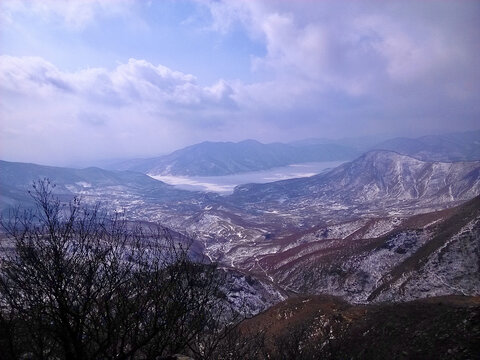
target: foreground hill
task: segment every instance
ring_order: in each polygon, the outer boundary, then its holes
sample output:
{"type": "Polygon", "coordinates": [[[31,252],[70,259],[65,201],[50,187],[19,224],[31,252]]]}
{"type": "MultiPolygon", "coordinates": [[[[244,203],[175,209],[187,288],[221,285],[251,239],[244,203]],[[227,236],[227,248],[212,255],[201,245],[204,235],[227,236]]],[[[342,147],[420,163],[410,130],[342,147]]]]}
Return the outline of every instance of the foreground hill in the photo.
{"type": "Polygon", "coordinates": [[[335,297],[323,296],[302,296],[292,298],[275,306],[242,324],[243,334],[264,334],[264,347],[269,359],[436,359],[476,359],[480,351],[480,298],[452,296],[427,299],[398,304],[361,305],[353,306],[335,297]]]}
{"type": "Polygon", "coordinates": [[[226,175],[245,172],[262,170],[297,163],[323,161],[350,160],[359,154],[356,151],[344,146],[331,144],[318,144],[299,146],[295,146],[279,143],[265,144],[252,140],[247,140],[238,143],[228,142],[205,142],[193,145],[164,156],[148,159],[131,160],[116,164],[111,167],[120,170],[131,170],[156,175],[208,176],[226,175]]]}

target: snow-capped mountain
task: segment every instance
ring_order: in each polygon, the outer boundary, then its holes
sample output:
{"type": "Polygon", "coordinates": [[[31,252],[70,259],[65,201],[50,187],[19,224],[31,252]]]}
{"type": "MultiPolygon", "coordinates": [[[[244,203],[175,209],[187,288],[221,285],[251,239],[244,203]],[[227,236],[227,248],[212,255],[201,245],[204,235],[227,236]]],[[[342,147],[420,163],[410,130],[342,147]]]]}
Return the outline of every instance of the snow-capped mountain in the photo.
{"type": "Polygon", "coordinates": [[[480,193],[480,161],[451,163],[443,162],[427,162],[389,151],[371,151],[353,161],[342,165],[326,173],[306,178],[294,179],[264,184],[250,184],[238,186],[230,198],[231,202],[258,209],[267,208],[273,210],[282,207],[286,208],[307,207],[313,211],[315,206],[340,210],[353,207],[386,208],[390,206],[401,208],[405,206],[431,206],[470,199],[480,193]]]}

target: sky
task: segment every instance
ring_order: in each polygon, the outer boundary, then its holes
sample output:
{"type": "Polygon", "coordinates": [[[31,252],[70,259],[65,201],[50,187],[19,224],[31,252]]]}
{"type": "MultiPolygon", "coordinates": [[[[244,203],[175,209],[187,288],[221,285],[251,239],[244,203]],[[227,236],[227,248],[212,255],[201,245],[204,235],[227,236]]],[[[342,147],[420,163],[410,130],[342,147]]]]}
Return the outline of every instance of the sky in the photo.
{"type": "Polygon", "coordinates": [[[376,135],[414,137],[429,134],[480,129],[480,1],[349,1],[197,0],[193,1],[65,0],[22,1],[0,0],[0,159],[55,165],[68,165],[98,160],[156,156],[201,141],[238,141],[251,138],[264,142],[289,141],[305,138],[337,138],[376,135]]]}

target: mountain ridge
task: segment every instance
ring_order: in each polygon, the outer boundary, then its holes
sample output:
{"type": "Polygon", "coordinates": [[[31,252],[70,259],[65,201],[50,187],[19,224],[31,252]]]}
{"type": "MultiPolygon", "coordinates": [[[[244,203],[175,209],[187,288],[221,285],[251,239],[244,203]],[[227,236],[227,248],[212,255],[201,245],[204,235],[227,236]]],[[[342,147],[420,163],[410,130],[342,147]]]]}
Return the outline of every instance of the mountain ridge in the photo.
{"type": "Polygon", "coordinates": [[[173,186],[152,178],[139,172],[107,170],[96,167],[91,167],[79,169],[49,166],[27,163],[11,162],[0,160],[0,183],[1,195],[0,210],[4,211],[8,208],[27,203],[31,205],[31,199],[27,192],[31,187],[34,181],[49,179],[55,186],[55,191],[58,196],[70,198],[77,194],[89,198],[102,197],[108,197],[109,192],[118,193],[126,197],[133,194],[137,197],[153,198],[161,202],[177,198],[179,200],[198,197],[198,193],[184,190],[177,189],[173,186]]]}
{"type": "Polygon", "coordinates": [[[402,200],[414,200],[427,197],[432,199],[436,197],[467,200],[480,192],[480,161],[462,162],[430,162],[422,161],[406,155],[384,150],[373,150],[362,155],[353,161],[341,165],[327,172],[306,178],[291,179],[265,184],[248,184],[236,186],[231,197],[234,201],[247,201],[259,203],[277,201],[282,198],[286,201],[292,198],[327,198],[349,203],[371,202],[377,199],[402,200]]]}
{"type": "Polygon", "coordinates": [[[300,146],[296,146],[280,143],[274,143],[264,144],[250,139],[239,142],[204,142],[188,146],[163,156],[146,159],[131,160],[119,163],[110,167],[119,170],[132,170],[155,175],[202,176],[216,176],[227,175],[245,172],[256,171],[298,163],[324,161],[348,160],[356,156],[359,152],[345,146],[330,144],[319,144],[300,146]]]}
{"type": "Polygon", "coordinates": [[[432,161],[451,162],[480,160],[480,130],[472,131],[423,136],[415,138],[403,137],[390,138],[379,142],[380,138],[370,137],[349,138],[334,140],[322,138],[311,138],[284,143],[276,142],[265,144],[253,139],[249,139],[238,142],[225,141],[221,142],[205,141],[182,148],[165,155],[140,159],[133,159],[106,163],[104,167],[113,170],[132,170],[155,176],[222,176],[269,169],[294,164],[311,162],[351,160],[365,152],[373,150],[382,150],[393,151],[416,158],[423,161],[432,161]]]}
{"type": "Polygon", "coordinates": [[[386,140],[375,145],[372,149],[381,149],[399,152],[399,153],[411,156],[424,161],[440,161],[444,162],[480,160],[480,130],[473,131],[422,136],[417,138],[398,137],[386,140]]]}

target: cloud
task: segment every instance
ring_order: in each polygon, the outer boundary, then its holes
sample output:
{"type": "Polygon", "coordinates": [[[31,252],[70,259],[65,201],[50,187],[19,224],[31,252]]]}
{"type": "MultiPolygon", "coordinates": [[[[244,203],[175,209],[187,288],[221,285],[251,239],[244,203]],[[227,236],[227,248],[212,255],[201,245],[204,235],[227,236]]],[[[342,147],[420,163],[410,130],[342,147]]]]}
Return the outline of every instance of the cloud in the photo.
{"type": "Polygon", "coordinates": [[[220,118],[224,118],[236,106],[233,98],[234,90],[224,79],[205,87],[198,85],[195,77],[160,65],[154,65],[144,60],[131,59],[111,70],[102,68],[88,68],[73,72],[64,71],[43,59],[36,57],[15,57],[3,55],[0,59],[0,114],[2,121],[0,136],[3,156],[25,160],[26,154],[32,155],[30,150],[20,144],[33,143],[39,148],[35,155],[44,160],[48,153],[51,161],[66,161],[70,158],[93,157],[101,153],[103,157],[138,154],[156,154],[167,149],[173,150],[176,144],[189,141],[192,132],[202,133],[220,118]],[[125,144],[134,144],[131,148],[125,144]],[[68,147],[63,149],[66,142],[68,147]]]}
{"type": "Polygon", "coordinates": [[[86,124],[96,127],[106,126],[109,120],[108,117],[103,114],[93,113],[80,111],[77,116],[78,120],[86,124]]]}
{"type": "Polygon", "coordinates": [[[220,80],[211,86],[203,87],[197,84],[196,78],[192,75],[173,70],[161,65],[154,65],[144,60],[129,59],[127,63],[119,64],[115,69],[93,68],[83,69],[76,72],[68,72],[58,69],[54,65],[39,57],[15,57],[3,55],[0,58],[0,86],[3,92],[15,93],[21,96],[36,96],[47,97],[56,94],[70,95],[86,100],[112,106],[133,104],[151,106],[159,110],[166,109],[170,106],[204,108],[208,106],[232,106],[233,89],[226,81],[220,80]]]}
{"type": "Polygon", "coordinates": [[[56,67],[41,58],[35,57],[26,57],[20,58],[3,55],[0,58],[0,83],[3,90],[20,94],[31,93],[41,96],[50,96],[54,91],[69,92],[73,90],[66,76],[59,71],[56,67]]]}
{"type": "MultiPolygon", "coordinates": [[[[480,59],[479,37],[480,3],[472,1],[459,3],[450,1],[426,2],[404,1],[383,2],[371,1],[362,2],[348,1],[297,2],[285,1],[204,1],[203,5],[210,9],[212,30],[222,32],[232,31],[239,23],[254,41],[264,43],[266,54],[252,58],[252,69],[262,81],[253,82],[240,89],[237,96],[248,105],[275,111],[275,107],[286,111],[296,106],[298,114],[311,114],[310,124],[313,128],[327,116],[340,123],[348,118],[350,122],[359,121],[369,127],[389,128],[381,125],[400,118],[411,128],[422,117],[424,128],[433,128],[436,120],[439,128],[454,128],[446,122],[446,115],[458,111],[456,118],[462,117],[466,127],[472,127],[475,120],[471,116],[471,111],[463,111],[462,106],[479,111],[480,71],[476,64],[480,59]]],[[[338,126],[338,132],[342,131],[345,126],[338,126]]]]}
{"type": "MultiPolygon", "coordinates": [[[[198,41],[208,31],[217,33],[212,38],[224,37],[226,46],[236,46],[240,34],[248,39],[250,48],[262,48],[251,55],[250,73],[243,79],[223,75],[206,84],[194,74],[188,73],[188,61],[181,61],[184,71],[154,63],[148,56],[121,61],[111,67],[80,66],[75,70],[70,70],[39,57],[0,56],[0,115],[2,122],[0,137],[1,156],[13,159],[44,162],[65,159],[153,155],[203,140],[240,140],[244,138],[256,138],[263,141],[278,141],[306,137],[337,137],[388,133],[414,136],[426,133],[478,128],[480,108],[480,47],[477,42],[480,37],[480,3],[473,1],[439,1],[433,2],[399,1],[384,2],[372,1],[212,1],[197,1],[197,15],[208,13],[209,17],[189,21],[182,30],[198,27],[200,35],[191,36],[198,41]],[[32,155],[31,149],[21,144],[36,144],[37,151],[32,155]]],[[[81,30],[106,16],[125,16],[134,4],[119,1],[118,10],[111,2],[95,1],[51,2],[7,2],[1,3],[5,14],[36,14],[75,30],[81,30]],[[77,23],[72,15],[76,10],[79,14],[77,23]]],[[[195,54],[191,54],[192,68],[211,67],[210,63],[199,64],[195,54]]]]}
{"type": "Polygon", "coordinates": [[[13,15],[24,14],[39,17],[45,21],[54,22],[59,22],[64,26],[72,30],[81,30],[95,21],[98,17],[119,16],[124,16],[131,13],[134,2],[130,0],[44,0],[40,1],[16,0],[5,0],[1,2],[5,20],[9,22],[13,15]]]}
{"type": "MultiPolygon", "coordinates": [[[[384,4],[366,2],[364,7],[349,1],[337,3],[332,1],[295,3],[297,2],[248,2],[248,10],[239,11],[239,20],[248,29],[248,33],[261,34],[267,51],[265,56],[254,58],[253,64],[256,71],[272,70],[277,78],[289,75],[302,79],[309,79],[314,83],[322,82],[323,86],[341,90],[354,95],[372,91],[372,87],[378,87],[378,81],[394,84],[417,83],[424,82],[425,77],[435,77],[448,70],[459,65],[478,48],[475,41],[479,31],[471,31],[475,24],[466,10],[459,12],[456,5],[449,2],[426,5],[421,5],[411,2],[384,4]],[[456,22],[450,21],[448,10],[460,16],[456,22]],[[425,11],[431,11],[435,15],[425,16],[425,11]],[[436,18],[435,14],[444,17],[436,18]]],[[[215,24],[227,21],[231,23],[231,15],[218,20],[218,14],[223,15],[230,9],[230,13],[236,13],[239,7],[238,3],[224,2],[222,12],[215,11],[221,6],[216,2],[210,3],[215,24]]],[[[479,8],[478,4],[468,2],[473,12],[479,8]]]]}

